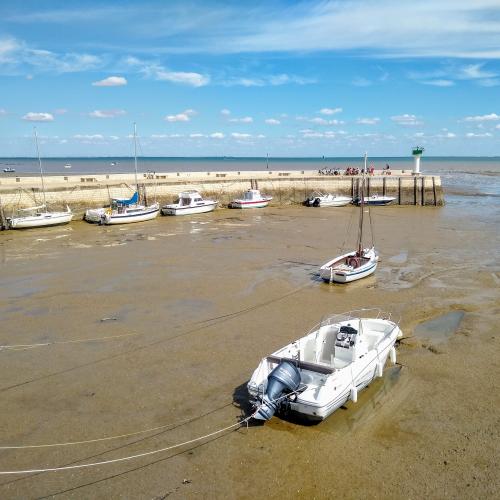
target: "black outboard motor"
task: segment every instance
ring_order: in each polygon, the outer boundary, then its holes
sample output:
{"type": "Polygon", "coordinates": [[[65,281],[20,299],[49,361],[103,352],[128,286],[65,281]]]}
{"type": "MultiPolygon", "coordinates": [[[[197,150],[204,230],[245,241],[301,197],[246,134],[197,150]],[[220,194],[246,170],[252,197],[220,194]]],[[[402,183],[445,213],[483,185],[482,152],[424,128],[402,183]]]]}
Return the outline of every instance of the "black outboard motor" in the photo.
{"type": "Polygon", "coordinates": [[[268,379],[267,389],[262,402],[261,406],[253,417],[259,420],[270,420],[283,400],[280,398],[290,392],[296,391],[299,387],[301,379],[300,373],[298,369],[292,362],[284,360],[269,374],[268,379]]]}

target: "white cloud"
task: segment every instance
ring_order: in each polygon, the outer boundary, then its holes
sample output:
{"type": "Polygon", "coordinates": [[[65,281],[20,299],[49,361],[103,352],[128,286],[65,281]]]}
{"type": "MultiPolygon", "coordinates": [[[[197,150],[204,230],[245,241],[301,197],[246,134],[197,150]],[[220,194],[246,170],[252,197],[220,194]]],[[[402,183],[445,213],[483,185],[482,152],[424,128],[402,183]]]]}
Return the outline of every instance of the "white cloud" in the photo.
{"type": "Polygon", "coordinates": [[[470,132],[466,134],[467,139],[468,138],[481,138],[492,137],[492,134],[488,132],[484,133],[474,133],[470,132]]]}
{"type": "Polygon", "coordinates": [[[500,84],[500,79],[494,78],[488,78],[486,79],[482,79],[477,81],[477,83],[479,86],[486,87],[490,87],[499,86],[500,84]]]}
{"type": "Polygon", "coordinates": [[[45,122],[54,121],[54,116],[50,113],[40,112],[42,113],[33,112],[29,112],[23,116],[22,119],[27,121],[40,122],[45,122]]]}
{"type": "Polygon", "coordinates": [[[225,108],[220,111],[221,114],[225,116],[229,116],[231,113],[231,111],[230,110],[225,108]]]}
{"type": "Polygon", "coordinates": [[[233,118],[229,119],[229,122],[234,123],[251,123],[253,122],[253,118],[249,116],[245,117],[239,118],[233,118]]]}
{"type": "Polygon", "coordinates": [[[372,85],[372,82],[369,80],[365,78],[361,77],[356,77],[358,78],[354,78],[352,82],[353,85],[359,87],[366,87],[372,85]]]}
{"type": "Polygon", "coordinates": [[[339,113],[343,111],[344,110],[340,107],[336,107],[338,108],[322,108],[319,112],[320,114],[327,115],[331,115],[339,113]]]}
{"type": "Polygon", "coordinates": [[[457,74],[457,78],[464,79],[477,79],[492,78],[498,75],[494,72],[488,71],[483,71],[482,68],[484,65],[484,63],[479,63],[477,64],[471,64],[463,67],[459,70],[457,74]]]}
{"type": "Polygon", "coordinates": [[[241,133],[233,132],[235,133],[231,133],[231,136],[236,139],[247,139],[252,137],[252,135],[247,133],[241,133]]]}
{"type": "Polygon", "coordinates": [[[270,118],[265,120],[265,123],[271,125],[279,125],[281,124],[280,120],[274,119],[275,118],[270,118]]]}
{"type": "Polygon", "coordinates": [[[433,80],[421,81],[422,84],[435,86],[440,87],[450,87],[455,85],[455,84],[452,80],[442,79],[435,79],[437,80],[433,80]]]}
{"type": "Polygon", "coordinates": [[[4,116],[8,113],[7,112],[5,109],[1,108],[0,109],[0,116],[4,116]]]}
{"type": "Polygon", "coordinates": [[[470,116],[464,118],[464,121],[469,122],[477,122],[492,121],[496,121],[500,120],[500,116],[495,113],[491,113],[491,114],[482,115],[470,116]]]}
{"type": "Polygon", "coordinates": [[[118,109],[116,110],[95,110],[89,113],[88,116],[95,118],[103,119],[112,118],[125,115],[127,111],[118,109]]]}
{"type": "Polygon", "coordinates": [[[210,138],[218,139],[222,139],[226,136],[222,133],[220,132],[217,132],[210,134],[210,138]]]}
{"type": "Polygon", "coordinates": [[[420,125],[423,123],[415,116],[417,115],[409,114],[404,114],[402,115],[393,116],[392,115],[391,120],[399,124],[399,125],[410,126],[415,126],[420,125]]]}
{"type": "Polygon", "coordinates": [[[380,118],[376,117],[370,118],[365,118],[358,118],[356,121],[356,123],[366,125],[375,125],[379,123],[380,122],[380,118]]]}
{"type": "Polygon", "coordinates": [[[127,85],[127,81],[126,78],[119,76],[111,76],[99,81],[97,81],[92,83],[92,86],[103,87],[107,87],[122,86],[127,85]]]}
{"type": "Polygon", "coordinates": [[[73,139],[80,140],[104,140],[104,136],[100,134],[77,134],[73,136],[73,139]]]}
{"type": "Polygon", "coordinates": [[[497,129],[500,129],[500,124],[498,124],[494,127],[497,129]]]}
{"type": "Polygon", "coordinates": [[[193,109],[188,109],[180,113],[173,115],[166,115],[164,119],[169,122],[186,122],[190,121],[191,117],[195,115],[196,113],[193,109]]]}
{"type": "Polygon", "coordinates": [[[67,113],[68,111],[67,109],[63,108],[57,108],[59,109],[55,109],[53,113],[57,115],[62,115],[67,113]]]}
{"type": "Polygon", "coordinates": [[[199,133],[193,133],[189,134],[189,137],[192,138],[198,138],[207,137],[203,134],[199,133]]]}
{"type": "Polygon", "coordinates": [[[226,86],[262,87],[265,86],[279,86],[287,84],[305,85],[315,83],[316,79],[301,77],[296,75],[280,74],[275,75],[267,75],[256,77],[234,77],[223,80],[221,83],[226,86]]]}
{"type": "Polygon", "coordinates": [[[207,86],[210,82],[210,77],[207,75],[203,75],[199,73],[193,72],[175,72],[162,70],[158,70],[156,74],[156,79],[162,81],[168,81],[174,83],[183,84],[195,87],[207,86]]]}

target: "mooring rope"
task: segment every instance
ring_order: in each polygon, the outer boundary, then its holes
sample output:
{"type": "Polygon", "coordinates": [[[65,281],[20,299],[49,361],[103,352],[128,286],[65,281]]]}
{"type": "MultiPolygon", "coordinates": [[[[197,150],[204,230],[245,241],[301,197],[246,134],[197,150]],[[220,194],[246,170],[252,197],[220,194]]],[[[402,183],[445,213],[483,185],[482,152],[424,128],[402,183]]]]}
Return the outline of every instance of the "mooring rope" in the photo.
{"type": "Polygon", "coordinates": [[[79,343],[92,342],[107,341],[127,337],[141,335],[140,333],[131,333],[125,334],[112,336],[100,337],[88,339],[81,339],[62,341],[54,341],[42,343],[28,344],[6,345],[0,345],[0,351],[5,349],[6,350],[10,349],[15,350],[35,348],[40,347],[44,347],[52,345],[61,344],[66,344],[79,343]]]}
{"type": "MultiPolygon", "coordinates": [[[[261,403],[252,414],[236,423],[196,438],[163,448],[124,457],[97,462],[57,467],[21,470],[0,471],[0,475],[14,475],[53,472],[76,469],[87,468],[132,460],[138,458],[149,456],[174,449],[200,441],[204,440],[232,429],[234,429],[248,423],[259,411],[262,405],[261,403]]],[[[299,394],[300,388],[287,394],[281,396],[270,401],[270,402],[275,403],[290,397],[291,394],[299,394]]],[[[64,442],[63,444],[49,445],[47,446],[65,446],[64,442]]],[[[5,449],[10,447],[1,447],[0,449],[5,449]]],[[[72,444],[80,444],[78,443],[69,443],[72,444]]],[[[40,447],[38,446],[30,446],[33,447],[40,447]]],[[[103,438],[103,440],[108,438],[103,438]]]]}
{"type": "Polygon", "coordinates": [[[55,443],[31,445],[12,445],[0,446],[0,450],[15,449],[28,449],[41,448],[60,447],[94,443],[113,440],[135,436],[171,427],[173,428],[192,421],[198,417],[193,417],[191,418],[176,422],[142,430],[124,434],[79,441],[72,441],[60,443],[55,443]]]}
{"type": "Polygon", "coordinates": [[[20,470],[0,471],[0,475],[13,475],[37,473],[52,472],[76,469],[86,468],[122,462],[156,454],[174,449],[206,439],[222,433],[231,429],[238,427],[247,422],[255,415],[255,413],[239,422],[199,437],[180,443],[159,449],[128,456],[98,462],[72,465],[67,466],[38,469],[20,470]]]}

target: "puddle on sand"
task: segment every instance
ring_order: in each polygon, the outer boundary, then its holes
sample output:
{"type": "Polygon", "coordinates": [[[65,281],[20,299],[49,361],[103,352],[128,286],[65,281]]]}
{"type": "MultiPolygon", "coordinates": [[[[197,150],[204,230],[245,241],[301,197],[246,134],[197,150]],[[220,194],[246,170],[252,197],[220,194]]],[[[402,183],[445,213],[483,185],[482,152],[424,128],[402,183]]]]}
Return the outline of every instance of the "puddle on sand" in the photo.
{"type": "Polygon", "coordinates": [[[414,331],[414,335],[419,338],[424,338],[432,341],[435,343],[439,343],[447,341],[457,330],[465,314],[465,311],[453,311],[424,322],[417,325],[414,331]]]}

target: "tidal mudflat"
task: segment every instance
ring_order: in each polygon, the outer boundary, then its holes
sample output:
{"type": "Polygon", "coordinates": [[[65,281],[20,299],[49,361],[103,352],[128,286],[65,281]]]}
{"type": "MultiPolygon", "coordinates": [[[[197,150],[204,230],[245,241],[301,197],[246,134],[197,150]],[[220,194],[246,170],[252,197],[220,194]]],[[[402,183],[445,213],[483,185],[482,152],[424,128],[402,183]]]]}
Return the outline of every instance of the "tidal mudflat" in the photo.
{"type": "Polygon", "coordinates": [[[261,358],[305,333],[327,313],[377,306],[400,318],[405,337],[398,348],[398,365],[391,367],[357,399],[317,426],[274,418],[263,426],[248,427],[150,456],[87,469],[0,477],[1,498],[34,498],[49,496],[99,498],[133,497],[154,498],[227,497],[396,498],[493,497],[500,488],[498,472],[500,349],[499,267],[496,252],[500,231],[483,212],[459,213],[452,208],[386,207],[372,210],[381,265],[374,276],[348,285],[327,285],[317,280],[317,267],[338,253],[346,239],[352,245],[356,234],[345,237],[350,220],[358,214],[355,207],[328,209],[276,208],[240,213],[226,209],[190,218],[165,218],[130,226],[95,227],[82,222],[63,227],[0,234],[0,345],[0,392],[2,400],[0,446],[25,446],[92,441],[73,445],[0,450],[0,471],[34,469],[104,461],[168,447],[236,423],[246,409],[245,384],[261,358]]]}

